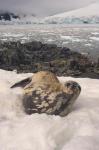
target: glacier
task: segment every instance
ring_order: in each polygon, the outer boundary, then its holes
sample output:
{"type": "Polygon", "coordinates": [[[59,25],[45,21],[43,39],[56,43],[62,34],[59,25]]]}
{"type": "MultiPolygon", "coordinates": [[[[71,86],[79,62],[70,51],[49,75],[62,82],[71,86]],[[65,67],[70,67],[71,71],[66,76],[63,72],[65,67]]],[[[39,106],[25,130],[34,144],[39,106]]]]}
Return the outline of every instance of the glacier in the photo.
{"type": "Polygon", "coordinates": [[[70,11],[59,14],[52,16],[44,18],[43,22],[45,23],[54,24],[98,24],[99,22],[99,10],[98,12],[99,8],[99,2],[97,3],[93,3],[85,7],[70,11]]]}

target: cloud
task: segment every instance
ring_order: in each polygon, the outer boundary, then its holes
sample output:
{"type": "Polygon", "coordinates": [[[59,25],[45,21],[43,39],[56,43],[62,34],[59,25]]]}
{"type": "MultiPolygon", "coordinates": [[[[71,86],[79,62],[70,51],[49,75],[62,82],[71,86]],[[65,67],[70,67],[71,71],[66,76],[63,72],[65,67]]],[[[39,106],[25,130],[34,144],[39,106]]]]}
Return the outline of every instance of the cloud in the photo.
{"type": "Polygon", "coordinates": [[[39,16],[44,16],[51,15],[62,12],[77,8],[82,7],[89,4],[93,2],[98,2],[98,0],[0,0],[0,10],[4,10],[11,11],[20,12],[33,13],[38,15],[39,16]]]}

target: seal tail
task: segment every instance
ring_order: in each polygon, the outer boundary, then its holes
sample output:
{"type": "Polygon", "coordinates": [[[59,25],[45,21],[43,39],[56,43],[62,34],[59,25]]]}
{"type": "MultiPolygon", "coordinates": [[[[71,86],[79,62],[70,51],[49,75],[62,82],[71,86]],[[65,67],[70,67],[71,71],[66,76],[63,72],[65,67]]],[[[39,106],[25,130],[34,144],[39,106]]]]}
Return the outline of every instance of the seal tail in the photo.
{"type": "Polygon", "coordinates": [[[23,88],[28,84],[31,82],[32,78],[33,77],[28,77],[30,78],[27,78],[16,83],[9,88],[23,87],[21,88],[23,88]]]}

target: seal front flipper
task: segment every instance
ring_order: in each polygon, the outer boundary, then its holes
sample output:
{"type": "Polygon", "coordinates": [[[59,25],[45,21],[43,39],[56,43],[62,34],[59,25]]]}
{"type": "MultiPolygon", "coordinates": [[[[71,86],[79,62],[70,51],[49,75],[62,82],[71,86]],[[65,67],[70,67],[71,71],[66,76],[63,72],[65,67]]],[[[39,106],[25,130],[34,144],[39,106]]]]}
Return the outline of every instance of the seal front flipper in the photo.
{"type": "Polygon", "coordinates": [[[32,78],[33,77],[28,77],[30,78],[27,78],[16,83],[9,88],[23,87],[21,88],[23,88],[28,84],[31,82],[32,78]]]}

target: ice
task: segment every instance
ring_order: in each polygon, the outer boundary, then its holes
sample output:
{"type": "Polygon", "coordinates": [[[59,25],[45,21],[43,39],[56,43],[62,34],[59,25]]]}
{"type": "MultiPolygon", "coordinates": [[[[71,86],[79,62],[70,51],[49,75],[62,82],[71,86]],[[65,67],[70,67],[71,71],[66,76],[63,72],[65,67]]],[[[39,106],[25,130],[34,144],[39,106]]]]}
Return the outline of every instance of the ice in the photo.
{"type": "Polygon", "coordinates": [[[99,37],[90,37],[91,40],[99,41],[99,37]]]}
{"type": "Polygon", "coordinates": [[[84,45],[89,47],[93,45],[90,43],[87,43],[84,45]]]}
{"type": "Polygon", "coordinates": [[[70,36],[61,36],[62,39],[68,40],[72,40],[72,37],[70,36]]]}
{"type": "Polygon", "coordinates": [[[7,39],[1,39],[1,41],[7,41],[7,39]]]}
{"type": "Polygon", "coordinates": [[[62,40],[69,40],[73,42],[77,42],[86,41],[83,39],[81,39],[74,36],[66,36],[62,35],[60,36],[62,40]]]}
{"type": "Polygon", "coordinates": [[[16,37],[21,37],[26,36],[24,34],[20,33],[14,34],[16,33],[3,33],[2,36],[5,37],[13,37],[18,38],[16,37]]]}
{"type": "Polygon", "coordinates": [[[48,39],[48,42],[53,42],[55,40],[51,39],[48,39]]]}
{"type": "Polygon", "coordinates": [[[99,35],[99,32],[92,32],[93,35],[99,35]]]}
{"type": "Polygon", "coordinates": [[[23,90],[20,88],[14,89],[10,89],[10,86],[24,78],[31,76],[31,74],[30,73],[26,74],[17,74],[16,71],[11,72],[9,71],[0,70],[0,150],[76,150],[99,150],[99,80],[95,79],[83,78],[59,77],[59,79],[62,83],[68,80],[74,80],[78,82],[81,86],[82,87],[82,91],[80,96],[76,102],[73,108],[71,113],[67,116],[62,118],[58,116],[52,116],[44,114],[38,115],[40,114],[26,115],[24,112],[23,107],[21,102],[23,93],[23,90]]]}

